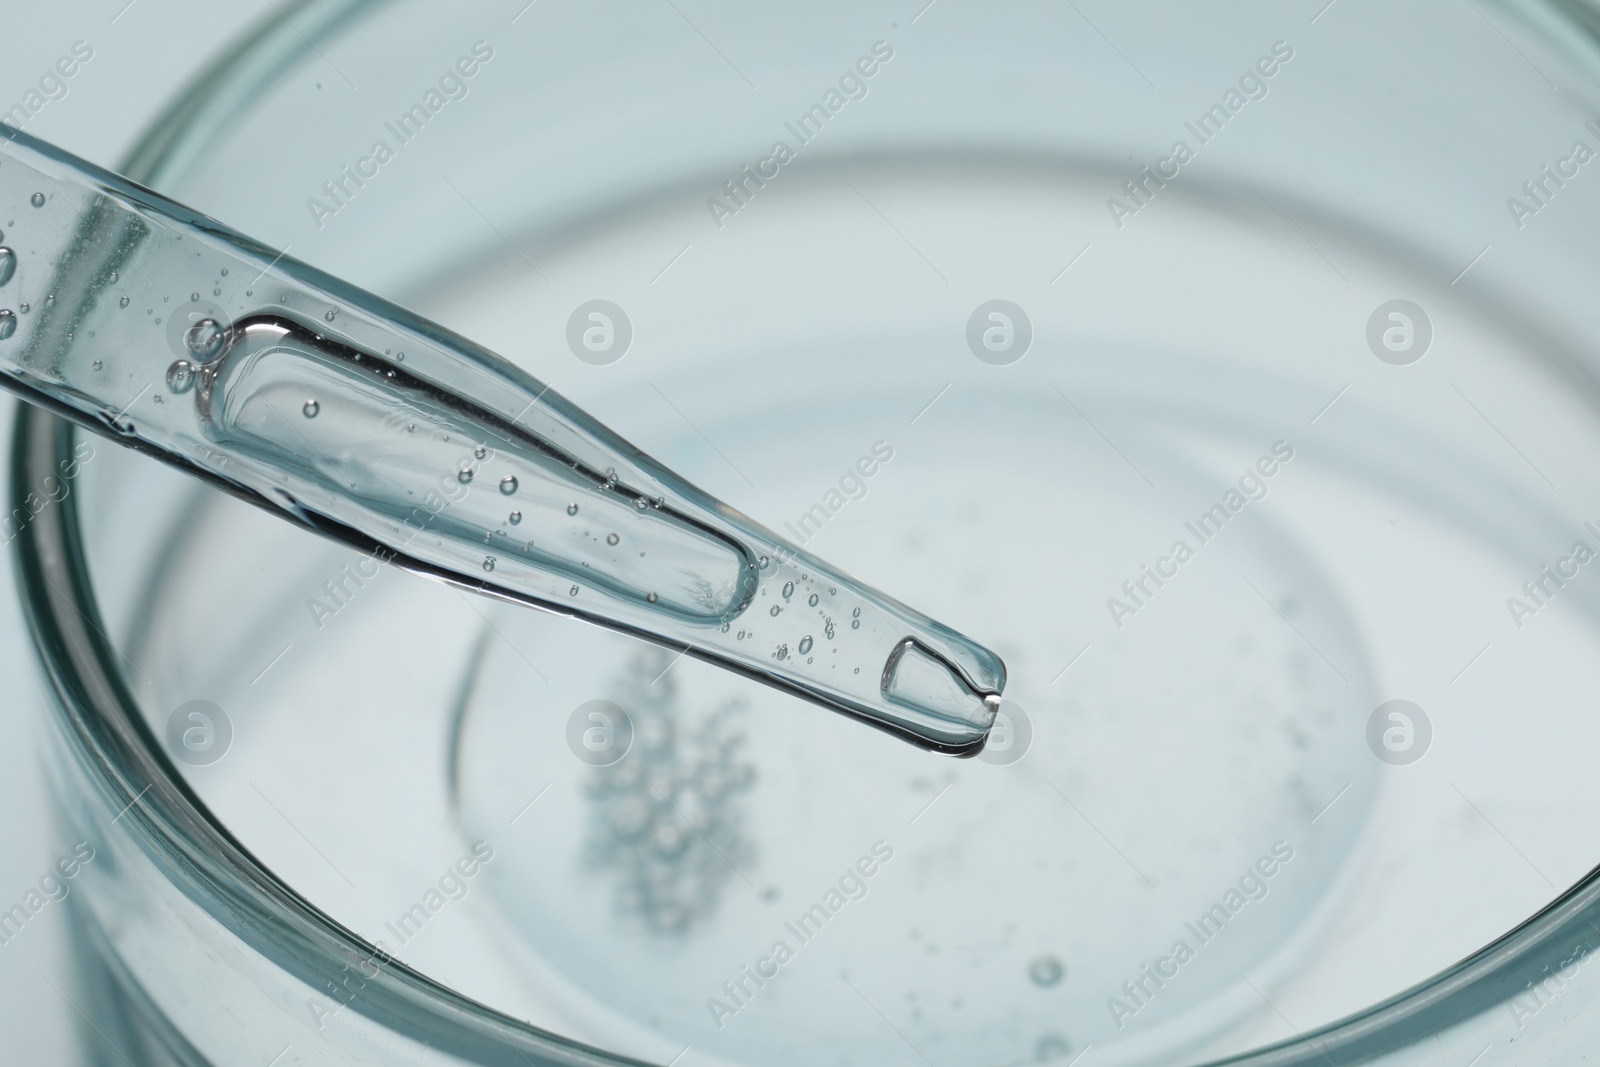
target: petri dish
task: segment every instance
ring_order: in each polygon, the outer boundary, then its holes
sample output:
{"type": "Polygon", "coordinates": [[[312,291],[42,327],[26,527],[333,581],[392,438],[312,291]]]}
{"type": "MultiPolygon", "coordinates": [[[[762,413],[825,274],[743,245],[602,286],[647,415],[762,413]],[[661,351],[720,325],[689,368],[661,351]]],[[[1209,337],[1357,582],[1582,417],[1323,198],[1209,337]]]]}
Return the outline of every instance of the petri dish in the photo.
{"type": "MultiPolygon", "coordinates": [[[[13,449],[15,502],[76,455],[71,492],[32,516],[17,537],[31,621],[61,730],[54,755],[63,820],[97,850],[70,902],[97,1024],[135,1062],[480,1063],[1400,1063],[1501,1053],[1554,1064],[1589,1046],[1595,791],[1585,767],[1593,676],[1596,416],[1591,314],[1595,50],[1579,9],[1514,3],[1448,12],[1164,6],[1159,30],[1112,9],[815,4],[802,11],[630,4],[596,10],[513,3],[467,14],[414,3],[307,3],[233,51],[150,133],[130,175],[486,344],[546,380],[672,467],[830,560],[988,643],[1010,666],[1002,736],[977,760],[944,761],[707,666],[572,621],[475,601],[272,522],[235,501],[30,414],[13,449]]],[[[852,623],[803,589],[770,607],[814,620],[813,647],[852,623]]]]}

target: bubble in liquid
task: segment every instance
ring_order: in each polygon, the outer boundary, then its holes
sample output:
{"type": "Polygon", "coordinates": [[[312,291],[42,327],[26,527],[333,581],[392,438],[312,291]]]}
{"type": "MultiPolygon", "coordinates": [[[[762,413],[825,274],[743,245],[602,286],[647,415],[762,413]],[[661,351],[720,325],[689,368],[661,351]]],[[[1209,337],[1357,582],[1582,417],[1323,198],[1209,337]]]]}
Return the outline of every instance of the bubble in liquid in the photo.
{"type": "Polygon", "coordinates": [[[98,359],[92,360],[92,369],[99,371],[103,366],[103,361],[98,359]]]}
{"type": "Polygon", "coordinates": [[[761,569],[766,569],[769,565],[770,561],[768,557],[764,555],[759,557],[758,563],[761,569]]]}
{"type": "Polygon", "coordinates": [[[1065,973],[1065,967],[1058,958],[1050,955],[1041,955],[1032,960],[1028,967],[1028,976],[1035,985],[1043,987],[1053,986],[1060,982],[1065,973]]]}
{"type": "Polygon", "coordinates": [[[17,323],[17,317],[10,309],[0,310],[0,340],[5,340],[14,334],[17,323]]]}
{"type": "Polygon", "coordinates": [[[186,392],[193,387],[195,378],[195,367],[186,360],[179,359],[171,364],[166,373],[166,381],[172,392],[180,394],[186,392]]]}
{"type": "Polygon", "coordinates": [[[197,302],[201,299],[199,291],[191,292],[191,302],[197,302]]]}
{"type": "Polygon", "coordinates": [[[228,276],[229,272],[227,268],[220,268],[220,276],[224,277],[228,276]]]}
{"type": "Polygon", "coordinates": [[[13,277],[17,263],[17,257],[14,251],[8,247],[0,246],[0,286],[5,285],[13,277]]]}
{"type": "Polygon", "coordinates": [[[573,584],[569,591],[569,596],[574,596],[578,595],[579,591],[579,586],[573,584]]]}
{"type": "Polygon", "coordinates": [[[861,615],[861,610],[858,606],[852,610],[852,618],[857,618],[861,615]]]}
{"type": "Polygon", "coordinates": [[[512,511],[508,517],[508,521],[513,525],[521,524],[522,519],[522,513],[519,511],[512,511]]]}
{"type": "Polygon", "coordinates": [[[791,581],[786,583],[782,590],[782,594],[785,600],[788,600],[792,595],[794,591],[794,583],[791,581]]]}
{"type": "Polygon", "coordinates": [[[819,596],[813,592],[808,599],[808,605],[815,608],[819,602],[819,596]]]}
{"type": "Polygon", "coordinates": [[[654,592],[649,592],[646,597],[647,602],[653,604],[657,602],[659,596],[654,592]]]}
{"type": "Polygon", "coordinates": [[[577,503],[570,503],[566,509],[569,516],[574,516],[578,513],[579,507],[577,503]]]}
{"type": "Polygon", "coordinates": [[[478,459],[484,459],[488,453],[486,447],[481,444],[474,447],[474,456],[478,459]]]}
{"type": "Polygon", "coordinates": [[[833,622],[830,620],[825,623],[824,631],[827,638],[831,640],[835,636],[836,630],[833,622]]]}
{"type": "Polygon", "coordinates": [[[798,650],[799,654],[804,655],[808,653],[813,646],[813,638],[808,635],[799,641],[798,650]]]}
{"type": "Polygon", "coordinates": [[[474,473],[472,469],[469,465],[464,465],[459,469],[457,477],[459,482],[463,484],[470,483],[474,477],[474,473]]]}
{"type": "Polygon", "coordinates": [[[310,399],[305,402],[302,409],[304,417],[309,419],[317,416],[320,410],[320,405],[315,399],[310,399]]]}
{"type": "Polygon", "coordinates": [[[781,661],[786,659],[788,655],[788,647],[786,643],[780,645],[776,650],[773,657],[781,661]]]}
{"type": "Polygon", "coordinates": [[[638,510],[646,510],[649,504],[648,500],[644,497],[641,496],[635,500],[635,505],[638,510]]]}
{"type": "Polygon", "coordinates": [[[1066,1059],[1071,1050],[1071,1045],[1065,1038],[1057,1034],[1047,1034],[1040,1037],[1035,1045],[1034,1056],[1035,1061],[1043,1063],[1066,1059]]]}
{"type": "Polygon", "coordinates": [[[770,614],[775,617],[781,613],[782,609],[781,605],[773,605],[770,611],[770,614]]]}
{"type": "Polygon", "coordinates": [[[32,307],[26,302],[20,302],[18,310],[20,314],[28,314],[32,307]]]}
{"type": "Polygon", "coordinates": [[[30,197],[30,202],[35,208],[42,207],[45,202],[45,195],[41,192],[36,192],[30,197]]]}
{"type": "Polygon", "coordinates": [[[207,361],[220,354],[225,342],[225,334],[222,328],[214,319],[205,318],[198,321],[185,332],[184,337],[185,347],[202,361],[207,361]]]}
{"type": "Polygon", "coordinates": [[[46,306],[53,306],[55,302],[55,294],[51,293],[46,295],[45,302],[46,306]]]}
{"type": "Polygon", "coordinates": [[[853,619],[851,623],[851,629],[859,629],[861,624],[859,619],[853,619]]]}
{"type": "Polygon", "coordinates": [[[610,490],[617,484],[617,473],[614,467],[607,467],[606,476],[600,487],[603,490],[610,490]]]}
{"type": "Polygon", "coordinates": [[[513,476],[506,476],[500,481],[499,486],[501,492],[506,495],[512,495],[518,490],[518,480],[513,476]]]}
{"type": "Polygon", "coordinates": [[[126,308],[130,302],[130,297],[124,296],[119,299],[119,307],[126,308]]]}
{"type": "Polygon", "coordinates": [[[325,313],[325,320],[332,323],[336,317],[336,310],[331,309],[325,313]]]}
{"type": "Polygon", "coordinates": [[[607,535],[606,541],[608,545],[615,546],[619,544],[620,538],[617,533],[614,532],[607,535]]]}

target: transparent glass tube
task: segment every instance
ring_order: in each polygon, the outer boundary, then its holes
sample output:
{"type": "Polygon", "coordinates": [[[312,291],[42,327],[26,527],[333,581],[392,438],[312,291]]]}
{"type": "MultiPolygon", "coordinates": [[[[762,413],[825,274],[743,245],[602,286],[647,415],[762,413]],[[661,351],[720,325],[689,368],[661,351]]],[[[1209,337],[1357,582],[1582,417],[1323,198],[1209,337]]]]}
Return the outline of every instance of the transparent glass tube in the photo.
{"type": "Polygon", "coordinates": [[[0,353],[4,384],[31,400],[237,493],[293,522],[375,552],[382,560],[479,592],[622,630],[782,688],[934,750],[969,755],[982,746],[998,707],[1006,669],[993,652],[825,564],[675,475],[540,382],[459,336],[248,239],[192,211],[14,131],[0,167],[0,198],[17,220],[0,255],[0,353]]]}

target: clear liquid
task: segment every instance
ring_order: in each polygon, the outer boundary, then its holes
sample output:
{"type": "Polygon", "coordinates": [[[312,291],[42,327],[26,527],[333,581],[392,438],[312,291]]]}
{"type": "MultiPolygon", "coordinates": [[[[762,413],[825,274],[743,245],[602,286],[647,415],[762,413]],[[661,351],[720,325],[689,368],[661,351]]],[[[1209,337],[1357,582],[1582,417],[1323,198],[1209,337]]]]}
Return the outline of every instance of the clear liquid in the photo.
{"type": "MultiPolygon", "coordinates": [[[[1353,281],[1342,283],[1296,233],[1172,191],[1165,219],[1065,290],[1046,285],[1076,249],[992,239],[994,231],[1052,234],[1101,204],[1095,176],[884,169],[852,177],[898,219],[941,220],[945,254],[1012,278],[1035,319],[1036,349],[1009,369],[972,358],[948,293],[860,234],[851,189],[824,172],[790,186],[746,241],[790,249],[775,276],[745,278],[741,246],[640,309],[668,331],[652,380],[718,442],[739,441],[762,516],[799,516],[877,433],[894,442],[895,459],[817,538],[817,549],[997,635],[1033,738],[1015,763],[938,763],[846,722],[796,714],[790,700],[745,678],[544,614],[504,610],[481,617],[457,596],[384,570],[317,625],[303,602],[356,561],[228,505],[205,509],[183,532],[184,570],[157,582],[162,618],[212,619],[246,595],[253,609],[203,635],[169,631],[131,655],[163,686],[154,709],[206,694],[238,720],[235,751],[190,776],[228,827],[330,914],[462,992],[547,1028],[658,1062],[785,1064],[1067,1062],[1089,1045],[1108,1062],[1170,1062],[1247,1048],[1275,1025],[1252,984],[1305,1030],[1394,993],[1508,930],[1550,896],[1459,796],[1515,819],[1516,839],[1560,885],[1588,868],[1594,801],[1584,754],[1599,739],[1580,695],[1600,690],[1592,649],[1598,595],[1576,585],[1540,619],[1538,643],[1505,639],[1504,597],[1584,519],[1464,406],[1450,384],[1493,401],[1526,448],[1576,499],[1600,499],[1579,457],[1600,448],[1600,420],[1522,337],[1439,280],[1399,270],[1382,250],[1311,231],[1353,281]],[[1441,346],[1405,376],[1368,353],[1361,331],[1372,308],[1400,291],[1428,304],[1441,346]],[[1412,768],[1380,765],[1364,737],[1374,707],[1399,695],[1435,712],[1437,748],[1412,768]],[[591,766],[569,744],[571,721],[592,701],[610,701],[632,718],[632,748],[615,764],[591,766]],[[1200,545],[1185,529],[1281,439],[1295,455],[1221,532],[1200,545]],[[476,839],[495,850],[464,896],[404,930],[398,921],[476,839]],[[1119,628],[1105,605],[1181,537],[1198,551],[1119,628]],[[1125,990],[1183,939],[1195,953],[1174,978],[1136,1003],[1125,990]],[[800,353],[824,403],[758,385],[800,353]],[[1204,943],[1186,928],[1234,890],[1249,901],[1204,943]],[[1256,889],[1240,880],[1280,842],[1294,854],[1256,889]],[[272,566],[217,580],[243,545],[272,566]],[[781,940],[794,953],[758,986],[751,979],[781,940]],[[284,644],[293,648],[256,686],[246,684],[284,644]],[[1490,639],[1496,646],[1454,687],[1450,681],[1490,639]],[[1526,818],[1516,805],[1534,781],[1541,801],[1526,818]],[[706,321],[728,323],[716,347],[702,343],[706,321]],[[1507,732],[1507,707],[1538,727],[1507,732]]],[[[561,383],[592,412],[634,429],[646,450],[718,490],[736,480],[645,380],[580,366],[561,383]]],[[[429,282],[430,312],[515,352],[528,296],[488,269],[454,289],[429,282]]],[[[558,262],[583,293],[635,247],[675,246],[669,205],[575,240],[558,262]]],[[[815,610],[803,586],[770,585],[749,619],[815,610]]],[[[500,505],[499,470],[478,470],[469,483],[500,505]]]]}
{"type": "Polygon", "coordinates": [[[255,263],[245,243],[107,177],[101,192],[67,161],[21,138],[0,175],[0,203],[28,204],[0,255],[6,299],[42,294],[40,312],[17,330],[15,314],[0,319],[0,371],[11,388],[246,496],[307,527],[374,550],[378,558],[493,596],[600,623],[724,666],[936,750],[965,755],[981,749],[997,709],[1006,669],[989,650],[825,564],[692,486],[526,374],[381,302],[269,256],[255,263]],[[58,190],[54,198],[28,192],[47,185],[58,190]]]}

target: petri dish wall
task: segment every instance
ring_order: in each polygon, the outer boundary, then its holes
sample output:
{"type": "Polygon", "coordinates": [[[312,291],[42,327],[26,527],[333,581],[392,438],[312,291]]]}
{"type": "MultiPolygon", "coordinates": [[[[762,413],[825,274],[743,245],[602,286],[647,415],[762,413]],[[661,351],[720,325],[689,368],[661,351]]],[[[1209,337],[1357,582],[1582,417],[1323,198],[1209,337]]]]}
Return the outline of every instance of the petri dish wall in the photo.
{"type": "MultiPolygon", "coordinates": [[[[315,539],[153,464],[30,415],[18,428],[14,497],[76,455],[75,492],[37,515],[19,542],[31,618],[61,729],[54,757],[62,819],[97,850],[70,902],[97,1026],[134,1062],[851,1064],[1453,1062],[1492,1055],[1559,1064],[1588,1046],[1597,791],[1591,776],[1600,507],[1593,315],[1597,57],[1585,6],[1519,4],[1380,10],[1359,4],[1094,6],[532,4],[459,11],[401,3],[306,3],[233,52],[150,133],[132,176],[494,348],[756,520],[997,649],[1011,670],[999,736],[978,760],[943,760],[695,661],[567,620],[475,600],[315,539]]],[[[804,642],[776,644],[758,614],[731,623],[775,656],[804,656],[854,621],[804,589],[772,607],[813,621],[804,642]]],[[[244,284],[217,281],[212,298],[234,317],[249,310],[244,284]]]]}

